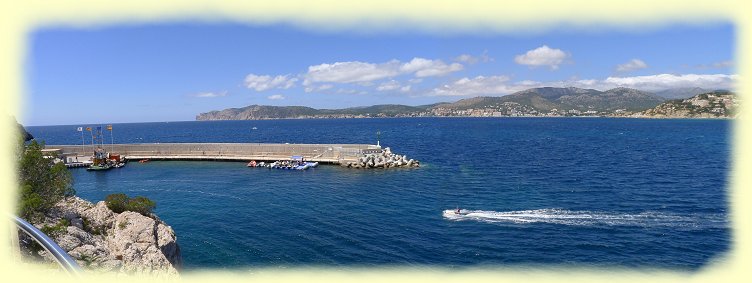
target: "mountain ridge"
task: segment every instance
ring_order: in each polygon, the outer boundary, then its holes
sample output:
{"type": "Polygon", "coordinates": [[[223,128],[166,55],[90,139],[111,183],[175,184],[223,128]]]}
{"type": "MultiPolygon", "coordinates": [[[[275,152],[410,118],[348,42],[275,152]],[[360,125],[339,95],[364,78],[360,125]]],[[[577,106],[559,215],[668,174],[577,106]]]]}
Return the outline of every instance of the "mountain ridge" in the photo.
{"type": "MultiPolygon", "coordinates": [[[[656,94],[631,88],[619,87],[603,91],[573,87],[541,87],[527,89],[503,96],[479,96],[461,99],[454,102],[444,102],[414,106],[395,104],[382,104],[334,109],[319,109],[303,106],[285,106],[251,105],[244,107],[210,111],[198,114],[195,120],[247,120],[303,118],[344,118],[389,117],[444,116],[553,116],[576,115],[595,115],[604,116],[616,113],[632,113],[651,109],[668,100],[656,94]]],[[[672,96],[682,92],[694,92],[703,89],[695,88],[684,88],[671,92],[672,96]]]]}

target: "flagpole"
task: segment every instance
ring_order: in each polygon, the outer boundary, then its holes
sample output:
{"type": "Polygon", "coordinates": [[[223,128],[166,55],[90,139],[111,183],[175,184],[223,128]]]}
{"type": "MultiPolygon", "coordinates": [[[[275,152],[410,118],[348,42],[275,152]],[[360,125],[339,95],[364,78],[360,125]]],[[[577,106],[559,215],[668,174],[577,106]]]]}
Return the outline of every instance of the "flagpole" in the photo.
{"type": "Polygon", "coordinates": [[[81,127],[79,127],[80,131],[78,132],[81,132],[82,144],[82,154],[86,153],[85,152],[85,143],[83,133],[83,128],[81,127]]]}
{"type": "Polygon", "coordinates": [[[94,135],[93,130],[95,129],[93,129],[89,132],[91,133],[92,143],[92,149],[94,153],[96,150],[96,148],[94,142],[94,135]]]}
{"type": "Polygon", "coordinates": [[[114,152],[114,138],[112,125],[108,125],[108,127],[111,133],[111,152],[114,152]]]}

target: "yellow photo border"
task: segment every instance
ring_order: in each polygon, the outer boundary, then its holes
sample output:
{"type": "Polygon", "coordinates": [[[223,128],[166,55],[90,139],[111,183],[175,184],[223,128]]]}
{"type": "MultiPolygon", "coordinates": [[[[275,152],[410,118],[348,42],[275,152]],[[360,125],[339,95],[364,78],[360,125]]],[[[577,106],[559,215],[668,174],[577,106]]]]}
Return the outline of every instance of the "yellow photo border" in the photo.
{"type": "MultiPolygon", "coordinates": [[[[752,156],[750,152],[750,117],[746,110],[748,87],[745,75],[751,60],[743,50],[750,50],[752,19],[749,14],[750,6],[744,1],[633,0],[603,1],[576,0],[572,1],[537,0],[519,1],[463,0],[356,1],[336,0],[296,1],[281,0],[263,1],[209,1],[205,0],[175,1],[46,1],[31,0],[27,1],[3,1],[0,6],[0,104],[8,122],[3,124],[0,157],[13,156],[15,125],[12,118],[21,116],[27,91],[24,78],[29,45],[29,34],[36,29],[46,27],[99,28],[108,26],[173,22],[233,22],[251,24],[287,24],[312,30],[371,32],[399,31],[406,27],[428,33],[542,33],[555,29],[591,31],[628,30],[643,31],[677,24],[701,26],[708,23],[729,22],[734,24],[736,33],[735,63],[739,79],[736,90],[741,100],[741,115],[733,123],[733,141],[728,179],[730,220],[732,227],[730,251],[712,261],[696,273],[661,269],[587,269],[577,266],[494,266],[455,270],[427,266],[418,268],[395,266],[369,269],[361,268],[343,270],[330,267],[283,269],[255,269],[223,271],[211,270],[184,272],[179,280],[189,282],[224,281],[245,282],[251,280],[258,282],[470,282],[474,283],[507,281],[550,282],[554,281],[603,282],[659,281],[664,282],[738,282],[748,278],[752,267],[750,256],[752,194],[749,190],[752,156]]],[[[9,228],[0,234],[0,277],[6,282],[102,282],[106,280],[128,282],[153,282],[154,278],[121,276],[110,274],[90,275],[79,279],[18,264],[11,256],[9,228]]],[[[2,158],[0,172],[3,195],[0,199],[0,208],[5,215],[12,214],[17,185],[15,181],[16,169],[12,158],[2,158]]],[[[2,217],[8,228],[12,225],[7,217],[2,217]]]]}

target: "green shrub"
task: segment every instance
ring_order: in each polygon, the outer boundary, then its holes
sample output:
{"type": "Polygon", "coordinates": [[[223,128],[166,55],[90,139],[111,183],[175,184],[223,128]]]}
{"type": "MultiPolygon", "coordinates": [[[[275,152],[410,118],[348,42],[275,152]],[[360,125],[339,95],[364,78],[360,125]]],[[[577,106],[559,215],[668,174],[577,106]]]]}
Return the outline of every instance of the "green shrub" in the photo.
{"type": "Polygon", "coordinates": [[[44,226],[40,229],[42,232],[50,237],[56,237],[63,234],[67,231],[67,227],[70,226],[70,221],[67,219],[61,219],[56,225],[52,226],[44,226]]]}
{"type": "Polygon", "coordinates": [[[35,141],[33,141],[26,145],[21,141],[17,150],[21,151],[17,154],[19,167],[19,182],[21,191],[18,202],[19,215],[23,218],[33,222],[41,219],[46,212],[60,200],[64,197],[74,195],[75,191],[72,187],[72,179],[71,174],[64,164],[54,162],[54,155],[52,159],[43,155],[41,151],[44,147],[44,143],[40,144],[35,141]]]}
{"type": "Polygon", "coordinates": [[[143,215],[148,216],[156,206],[155,202],[145,197],[140,196],[136,196],[135,198],[130,199],[127,203],[126,210],[137,212],[143,215]]]}
{"type": "Polygon", "coordinates": [[[139,213],[145,216],[149,216],[153,210],[157,206],[155,202],[145,197],[141,196],[137,196],[133,198],[130,198],[126,195],[122,193],[116,194],[111,194],[106,197],[105,200],[108,208],[117,213],[121,213],[124,211],[131,211],[139,213]]]}
{"type": "Polygon", "coordinates": [[[121,213],[126,210],[126,206],[129,200],[128,196],[122,193],[119,193],[115,194],[111,194],[107,196],[106,195],[105,202],[106,204],[109,209],[116,213],[121,213]]]}

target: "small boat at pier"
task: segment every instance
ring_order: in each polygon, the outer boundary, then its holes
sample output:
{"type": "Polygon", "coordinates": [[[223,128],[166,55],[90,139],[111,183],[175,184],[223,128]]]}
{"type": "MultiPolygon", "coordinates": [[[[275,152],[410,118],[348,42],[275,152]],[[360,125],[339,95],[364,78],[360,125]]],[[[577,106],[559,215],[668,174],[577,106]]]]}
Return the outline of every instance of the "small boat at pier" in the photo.
{"type": "Polygon", "coordinates": [[[88,171],[103,171],[108,170],[112,168],[109,164],[93,164],[88,167],[87,168],[88,171]]]}

